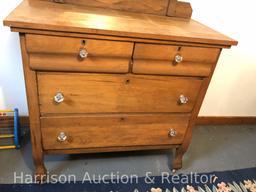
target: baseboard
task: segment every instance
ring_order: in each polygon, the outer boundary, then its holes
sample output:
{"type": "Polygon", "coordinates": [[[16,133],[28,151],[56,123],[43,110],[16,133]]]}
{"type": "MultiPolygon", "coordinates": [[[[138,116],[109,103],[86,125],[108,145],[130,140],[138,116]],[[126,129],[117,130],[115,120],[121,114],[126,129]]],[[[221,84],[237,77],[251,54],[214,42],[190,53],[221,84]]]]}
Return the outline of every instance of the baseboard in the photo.
{"type": "Polygon", "coordinates": [[[245,116],[218,116],[214,117],[202,116],[198,116],[196,124],[199,125],[233,125],[250,124],[256,124],[256,117],[254,116],[249,116],[251,117],[245,116]]]}
{"type": "Polygon", "coordinates": [[[21,127],[29,127],[29,117],[27,116],[20,116],[19,122],[20,122],[21,127]]]}
{"type": "MultiPolygon", "coordinates": [[[[227,117],[221,116],[212,117],[210,116],[198,116],[196,124],[199,125],[226,125],[230,124],[231,125],[248,124],[256,124],[256,115],[255,117],[253,116],[250,117],[246,116],[225,116],[227,117]]],[[[29,126],[29,117],[27,116],[21,116],[20,119],[20,123],[22,127],[26,127],[29,126]]]]}

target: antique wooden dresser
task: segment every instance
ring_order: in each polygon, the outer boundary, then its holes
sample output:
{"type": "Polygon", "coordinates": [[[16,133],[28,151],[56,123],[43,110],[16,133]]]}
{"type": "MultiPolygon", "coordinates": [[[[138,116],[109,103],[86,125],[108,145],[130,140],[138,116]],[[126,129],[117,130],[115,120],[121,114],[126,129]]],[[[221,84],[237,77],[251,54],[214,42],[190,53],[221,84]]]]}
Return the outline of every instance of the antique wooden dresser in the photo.
{"type": "Polygon", "coordinates": [[[192,10],[189,3],[172,0],[47,0],[24,0],[4,21],[4,25],[10,26],[12,31],[19,32],[29,110],[33,156],[37,175],[44,175],[46,171],[43,160],[44,154],[52,153],[63,154],[104,152],[161,149],[175,149],[172,169],[179,169],[182,165],[182,157],[188,148],[192,135],[192,130],[220,54],[222,48],[229,48],[237,42],[191,19],[192,10]]]}

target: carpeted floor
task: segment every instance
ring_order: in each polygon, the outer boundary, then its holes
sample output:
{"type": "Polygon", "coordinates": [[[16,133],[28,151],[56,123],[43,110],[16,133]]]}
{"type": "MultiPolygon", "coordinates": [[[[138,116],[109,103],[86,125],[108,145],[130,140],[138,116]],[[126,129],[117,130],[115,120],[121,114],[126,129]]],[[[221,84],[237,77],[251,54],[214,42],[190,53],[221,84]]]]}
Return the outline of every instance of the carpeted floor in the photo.
{"type": "MultiPolygon", "coordinates": [[[[242,125],[240,126],[200,126],[195,129],[192,143],[184,158],[184,164],[179,173],[201,172],[206,172],[241,169],[252,167],[256,167],[256,125],[242,125]]],[[[78,181],[82,180],[85,172],[89,174],[93,174],[100,175],[113,173],[121,175],[124,174],[128,175],[135,174],[143,178],[147,172],[151,172],[155,176],[161,175],[162,172],[171,172],[171,155],[169,151],[151,151],[143,152],[139,152],[131,152],[75,155],[46,156],[45,161],[47,167],[51,174],[75,174],[78,181]]],[[[1,167],[0,176],[0,183],[14,183],[14,172],[29,174],[33,174],[33,165],[31,155],[31,146],[27,138],[24,147],[20,150],[4,150],[0,151],[0,163],[1,167]]]]}
{"type": "Polygon", "coordinates": [[[77,192],[138,192],[206,192],[256,192],[256,168],[251,168],[249,169],[235,170],[229,171],[195,174],[182,174],[155,176],[149,176],[137,178],[133,177],[127,178],[119,178],[115,180],[88,181],[85,180],[61,183],[53,183],[49,182],[42,185],[38,184],[0,184],[0,191],[3,192],[42,192],[68,192],[72,191],[77,192]]]}

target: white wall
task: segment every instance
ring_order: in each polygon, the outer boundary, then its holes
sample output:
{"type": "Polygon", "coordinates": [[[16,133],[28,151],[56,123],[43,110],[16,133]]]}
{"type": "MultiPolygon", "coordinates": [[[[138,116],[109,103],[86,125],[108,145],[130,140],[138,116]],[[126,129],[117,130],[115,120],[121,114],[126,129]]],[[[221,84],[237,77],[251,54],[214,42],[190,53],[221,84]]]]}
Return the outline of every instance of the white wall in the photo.
{"type": "Polygon", "coordinates": [[[27,106],[23,73],[21,61],[20,47],[19,42],[18,33],[10,33],[10,28],[6,27],[3,27],[2,21],[10,12],[12,10],[22,1],[20,0],[1,0],[0,3],[0,63],[0,109],[12,109],[15,107],[19,108],[20,112],[24,115],[27,114],[27,106]]]}
{"type": "Polygon", "coordinates": [[[227,0],[190,0],[193,7],[193,18],[239,41],[238,47],[234,47],[230,50],[223,50],[223,51],[216,69],[201,110],[200,115],[207,116],[256,116],[256,85],[253,84],[256,82],[256,27],[255,23],[256,13],[255,9],[256,7],[256,1],[254,0],[233,1],[227,0]]]}
{"type": "MultiPolygon", "coordinates": [[[[202,108],[200,114],[202,116],[256,116],[256,89],[254,83],[256,80],[256,48],[254,47],[256,44],[256,30],[254,18],[256,18],[256,12],[255,10],[256,4],[255,0],[234,1],[212,0],[189,0],[193,7],[193,18],[231,37],[239,41],[238,47],[234,47],[230,50],[224,50],[222,54],[202,108]]],[[[11,33],[9,29],[0,25],[0,109],[18,107],[23,115],[27,114],[27,110],[25,88],[20,55],[19,42],[17,33],[11,33]]],[[[13,0],[9,1],[0,1],[0,19],[3,20],[8,14],[21,0],[13,0]]]]}

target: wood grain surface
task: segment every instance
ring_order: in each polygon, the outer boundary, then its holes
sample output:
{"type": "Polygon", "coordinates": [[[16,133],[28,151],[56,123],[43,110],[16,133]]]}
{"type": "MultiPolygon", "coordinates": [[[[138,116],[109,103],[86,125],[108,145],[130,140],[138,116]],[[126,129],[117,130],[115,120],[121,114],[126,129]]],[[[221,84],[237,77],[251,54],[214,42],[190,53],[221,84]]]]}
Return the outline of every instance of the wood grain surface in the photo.
{"type": "Polygon", "coordinates": [[[23,67],[25,78],[26,92],[28,104],[29,113],[30,119],[29,117],[30,125],[31,140],[32,148],[32,153],[34,164],[36,169],[35,171],[35,175],[45,176],[47,171],[46,170],[44,163],[44,156],[43,152],[42,139],[40,123],[40,114],[39,107],[38,92],[37,85],[36,72],[31,70],[29,66],[29,56],[26,50],[26,45],[25,38],[24,34],[20,34],[20,40],[21,50],[23,62],[23,67]]]}
{"type": "Polygon", "coordinates": [[[174,41],[188,42],[219,45],[227,46],[236,45],[236,41],[201,24],[193,20],[166,17],[147,14],[142,14],[123,12],[98,8],[88,7],[81,7],[73,5],[60,4],[42,1],[29,2],[25,0],[4,20],[4,25],[17,28],[37,29],[41,30],[58,31],[94,34],[142,38],[165,40],[174,41]]]}
{"type": "Polygon", "coordinates": [[[30,67],[35,70],[50,71],[63,71],[96,72],[119,73],[127,73],[129,70],[129,65],[131,61],[134,43],[129,42],[125,42],[104,40],[100,40],[80,38],[63,37],[53,36],[39,35],[35,35],[27,34],[26,37],[27,49],[30,54],[30,67]],[[79,53],[81,49],[85,49],[88,53],[87,58],[83,59],[79,59],[79,53]]]}
{"type": "Polygon", "coordinates": [[[183,78],[171,77],[151,76],[129,75],[83,74],[56,73],[38,73],[38,85],[40,105],[40,110],[42,115],[48,114],[87,113],[158,113],[162,112],[166,113],[173,112],[191,112],[201,87],[201,80],[197,78],[183,78]],[[58,104],[54,103],[53,98],[57,92],[60,92],[64,95],[65,99],[62,103],[58,104]],[[189,103],[182,105],[178,103],[180,95],[182,94],[189,98],[189,103]]]}
{"type": "Polygon", "coordinates": [[[84,38],[61,37],[57,36],[36,35],[28,34],[26,38],[27,49],[29,53],[39,53],[44,54],[42,53],[61,54],[73,54],[78,55],[81,48],[85,48],[88,52],[88,56],[95,57],[112,57],[131,58],[134,44],[130,42],[113,41],[107,40],[88,39],[84,38]]]}
{"type": "Polygon", "coordinates": [[[83,148],[116,147],[141,146],[154,145],[160,145],[181,144],[189,121],[189,115],[180,114],[182,115],[145,115],[137,116],[132,115],[124,116],[120,115],[114,116],[100,116],[88,117],[84,116],[62,117],[53,117],[41,118],[42,133],[44,149],[64,149],[83,148]],[[61,131],[67,135],[67,140],[63,142],[59,142],[57,138],[61,131]],[[169,134],[170,129],[175,129],[177,133],[176,137],[170,137],[169,134]]]}
{"type": "MultiPolygon", "coordinates": [[[[63,1],[62,3],[82,6],[86,6],[103,8],[121,10],[125,11],[143,13],[161,15],[166,15],[167,10],[169,2],[169,0],[62,0],[63,1]]],[[[43,0],[52,2],[54,0],[43,0]]]]}
{"type": "Polygon", "coordinates": [[[137,74],[148,74],[171,75],[196,76],[207,76],[210,74],[212,66],[215,63],[221,49],[213,48],[190,47],[184,46],[177,46],[154,44],[150,44],[136,43],[134,53],[133,72],[137,74]],[[178,55],[181,56],[183,59],[181,63],[176,63],[174,57],[178,55]]]}
{"type": "Polygon", "coordinates": [[[128,73],[129,69],[129,65],[131,61],[131,59],[127,58],[122,58],[100,57],[89,57],[83,60],[79,60],[76,55],[72,55],[68,54],[69,55],[54,54],[56,55],[50,54],[31,54],[30,57],[30,68],[34,70],[45,71],[50,71],[83,72],[88,72],[111,73],[128,73]]]}
{"type": "Polygon", "coordinates": [[[188,2],[182,2],[181,0],[181,2],[177,0],[169,0],[169,4],[167,14],[167,16],[177,17],[184,18],[191,18],[192,14],[193,11],[190,3],[188,2]]]}

